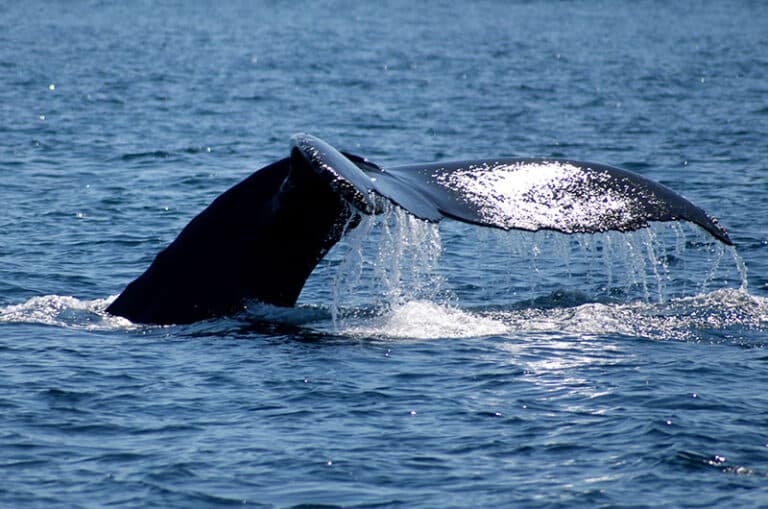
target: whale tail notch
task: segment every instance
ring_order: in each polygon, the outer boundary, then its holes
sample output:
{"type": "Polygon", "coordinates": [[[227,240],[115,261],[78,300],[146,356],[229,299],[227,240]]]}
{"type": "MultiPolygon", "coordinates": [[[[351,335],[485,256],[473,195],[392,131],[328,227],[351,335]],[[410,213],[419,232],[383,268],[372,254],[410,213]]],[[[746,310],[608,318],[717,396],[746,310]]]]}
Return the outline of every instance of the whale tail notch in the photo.
{"type": "Polygon", "coordinates": [[[242,311],[244,299],[254,299],[281,306],[293,306],[311,271],[348,228],[354,228],[360,215],[380,212],[388,200],[417,217],[434,223],[446,218],[502,229],[551,230],[566,233],[594,233],[612,230],[629,231],[646,227],[650,222],[683,220],[695,223],[724,244],[732,244],[727,232],[708,214],[672,190],[632,172],[600,164],[550,159],[488,159],[382,168],[358,156],[340,152],[327,143],[306,133],[292,136],[290,156],[264,167],[222,194],[191,221],[168,247],[159,253],[148,269],[127,287],[106,310],[135,322],[162,324],[191,322],[242,311]]]}

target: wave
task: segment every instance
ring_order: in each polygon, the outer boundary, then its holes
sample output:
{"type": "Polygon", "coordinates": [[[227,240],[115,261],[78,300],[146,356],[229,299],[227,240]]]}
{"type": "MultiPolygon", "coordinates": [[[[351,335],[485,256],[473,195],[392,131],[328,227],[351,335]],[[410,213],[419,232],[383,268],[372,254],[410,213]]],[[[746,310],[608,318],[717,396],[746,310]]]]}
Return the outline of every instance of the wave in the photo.
{"type": "Polygon", "coordinates": [[[117,296],[93,300],[81,300],[71,296],[48,295],[44,296],[33,297],[24,303],[0,307],[0,323],[33,324],[54,326],[67,328],[89,330],[113,330],[135,328],[136,325],[123,318],[107,314],[105,310],[117,296]]]}
{"type": "Polygon", "coordinates": [[[661,303],[637,302],[621,304],[588,303],[572,307],[539,309],[534,308],[506,311],[494,311],[487,315],[505,323],[509,328],[509,333],[522,332],[556,332],[561,334],[592,335],[622,335],[663,340],[670,339],[688,341],[722,337],[727,331],[734,332],[729,339],[736,340],[748,331],[768,331],[768,298],[751,295],[740,289],[722,289],[689,297],[676,298],[661,303]]]}
{"type": "MultiPolygon", "coordinates": [[[[344,334],[356,337],[431,339],[494,336],[517,336],[534,333],[587,336],[630,336],[650,339],[692,341],[723,338],[738,342],[748,336],[749,331],[768,332],[768,298],[751,295],[741,289],[722,289],[690,297],[677,298],[661,303],[636,302],[621,304],[588,303],[572,306],[554,306],[545,301],[538,307],[520,307],[514,304],[507,308],[481,309],[464,309],[428,301],[412,301],[396,306],[377,317],[353,318],[342,325],[340,331],[344,334]]],[[[552,302],[561,301],[561,296],[552,296],[552,302]]]]}
{"type": "MultiPolygon", "coordinates": [[[[248,310],[233,318],[213,320],[178,328],[179,335],[224,334],[244,328],[261,334],[290,331],[307,336],[326,336],[355,338],[420,340],[495,337],[519,337],[532,334],[550,334],[560,336],[628,336],[659,340],[697,341],[703,340],[731,342],[747,346],[759,346],[751,339],[756,331],[761,338],[768,329],[768,298],[752,295],[740,289],[721,289],[689,297],[677,298],[661,303],[639,302],[614,304],[592,302],[575,305],[557,305],[564,301],[559,294],[541,300],[536,307],[528,307],[523,303],[514,303],[505,307],[479,308],[462,308],[454,304],[423,300],[409,300],[393,306],[345,308],[334,312],[330,306],[304,305],[294,308],[284,308],[258,303],[249,304],[248,310]]],[[[143,327],[104,312],[114,297],[85,301],[69,296],[49,295],[30,299],[24,303],[0,308],[0,324],[35,324],[94,331],[124,331],[143,327]]]]}

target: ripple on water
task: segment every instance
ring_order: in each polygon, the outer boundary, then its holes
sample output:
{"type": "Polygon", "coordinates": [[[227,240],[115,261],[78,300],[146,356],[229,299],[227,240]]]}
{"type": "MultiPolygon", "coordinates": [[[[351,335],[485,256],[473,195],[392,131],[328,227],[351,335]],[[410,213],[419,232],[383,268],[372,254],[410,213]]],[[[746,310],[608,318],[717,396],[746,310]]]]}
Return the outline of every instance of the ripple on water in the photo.
{"type": "Polygon", "coordinates": [[[397,1],[346,3],[344,16],[323,4],[203,2],[138,4],[121,2],[0,2],[0,203],[0,507],[185,507],[233,505],[264,507],[756,507],[766,491],[766,273],[766,204],[765,9],[761,2],[703,2],[700,9],[672,2],[603,2],[432,2],[418,7],[397,1]],[[103,314],[108,302],[214,197],[255,169],[287,155],[290,134],[311,131],[341,147],[387,165],[491,156],[577,158],[625,166],[682,193],[724,222],[738,250],[722,249],[692,228],[657,225],[644,232],[589,237],[490,232],[447,222],[436,229],[388,212],[361,226],[320,264],[294,310],[249,303],[244,315],[184,326],[138,326],[103,314]]]}

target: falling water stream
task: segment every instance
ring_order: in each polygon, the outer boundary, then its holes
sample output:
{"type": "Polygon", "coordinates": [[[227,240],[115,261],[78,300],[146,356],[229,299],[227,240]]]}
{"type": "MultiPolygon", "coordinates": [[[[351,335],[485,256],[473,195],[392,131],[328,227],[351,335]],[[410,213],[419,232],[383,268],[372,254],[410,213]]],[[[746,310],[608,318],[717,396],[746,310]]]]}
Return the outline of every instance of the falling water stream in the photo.
{"type": "Polygon", "coordinates": [[[677,223],[656,224],[638,232],[565,235],[553,232],[509,232],[448,222],[440,226],[419,220],[396,207],[391,207],[380,215],[364,216],[358,227],[351,229],[308,285],[330,284],[329,323],[320,328],[358,337],[461,337],[505,334],[515,330],[577,330],[583,333],[626,333],[661,338],[691,336],[690,328],[703,325],[721,327],[733,325],[734,313],[747,316],[746,322],[758,327],[765,319],[765,302],[747,293],[746,269],[736,250],[711,240],[695,226],[677,223]],[[711,306],[713,300],[721,303],[701,318],[696,309],[711,306]],[[496,281],[493,286],[472,284],[471,278],[496,281]]]}

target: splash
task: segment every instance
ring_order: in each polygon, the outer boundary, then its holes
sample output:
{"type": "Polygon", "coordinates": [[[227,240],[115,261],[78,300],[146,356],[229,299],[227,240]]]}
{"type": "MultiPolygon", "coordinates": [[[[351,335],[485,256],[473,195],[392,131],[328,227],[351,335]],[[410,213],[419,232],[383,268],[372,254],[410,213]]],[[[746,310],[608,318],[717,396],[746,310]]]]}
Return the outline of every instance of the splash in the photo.
{"type": "MultiPolygon", "coordinates": [[[[250,302],[246,314],[194,330],[221,333],[242,326],[242,320],[284,325],[308,331],[358,337],[426,339],[529,335],[625,335],[667,340],[740,340],[751,330],[768,331],[768,299],[747,293],[746,266],[734,249],[712,241],[694,227],[671,223],[628,234],[563,235],[551,232],[508,232],[448,222],[439,226],[416,219],[395,206],[375,216],[366,216],[330,254],[307,289],[316,302],[303,302],[298,308],[283,308],[250,302]]],[[[0,323],[27,323],[97,331],[123,330],[141,327],[104,311],[114,297],[86,301],[67,296],[48,295],[0,308],[0,323]]]]}
{"type": "Polygon", "coordinates": [[[660,340],[696,341],[706,339],[714,340],[729,339],[729,331],[736,329],[763,331],[768,330],[768,299],[751,295],[740,289],[721,289],[712,292],[681,298],[675,298],[663,303],[636,302],[621,304],[588,303],[572,307],[544,309],[540,308],[528,308],[517,310],[501,310],[479,314],[506,324],[509,334],[540,332],[574,335],[625,335],[660,340]]]}
{"type": "Polygon", "coordinates": [[[104,330],[125,329],[135,327],[131,322],[123,318],[110,315],[105,312],[106,308],[116,296],[112,296],[108,298],[85,301],[69,296],[48,295],[31,298],[22,304],[10,305],[0,309],[0,323],[21,323],[45,325],[87,330],[104,330]]]}
{"type": "Polygon", "coordinates": [[[502,335],[508,332],[509,328],[503,321],[493,317],[464,311],[458,308],[430,301],[416,300],[402,303],[389,310],[386,314],[355,324],[348,324],[341,332],[346,335],[357,337],[378,337],[424,339],[481,337],[485,336],[502,335]]]}
{"type": "Polygon", "coordinates": [[[378,315],[359,317],[345,322],[339,333],[355,337],[411,339],[450,339],[495,336],[523,336],[533,334],[546,334],[552,337],[624,336],[639,337],[656,340],[735,342],[751,346],[764,346],[739,340],[747,330],[768,331],[768,299],[750,295],[738,289],[722,289],[708,293],[684,298],[676,298],[664,303],[637,302],[622,304],[587,303],[576,306],[543,308],[539,307],[527,307],[520,309],[464,309],[428,301],[411,301],[378,315]]]}
{"type": "Polygon", "coordinates": [[[412,300],[441,300],[443,295],[443,285],[438,266],[442,245],[437,225],[421,221],[398,207],[390,206],[383,213],[373,216],[365,215],[358,226],[347,234],[346,241],[341,247],[341,259],[333,279],[331,311],[334,324],[338,326],[343,307],[370,305],[386,310],[396,308],[412,300]]]}
{"type": "Polygon", "coordinates": [[[766,328],[766,301],[747,293],[746,268],[734,248],[709,240],[699,229],[676,223],[657,224],[637,232],[563,235],[553,232],[522,232],[472,228],[458,223],[448,223],[439,228],[393,207],[378,216],[365,216],[359,226],[349,232],[343,248],[335,253],[331,311],[333,332],[354,336],[412,338],[452,338],[538,332],[580,334],[623,334],[661,339],[691,339],[701,336],[701,330],[721,330],[736,326],[761,329],[766,328]],[[735,263],[726,263],[729,249],[735,263]]]}

